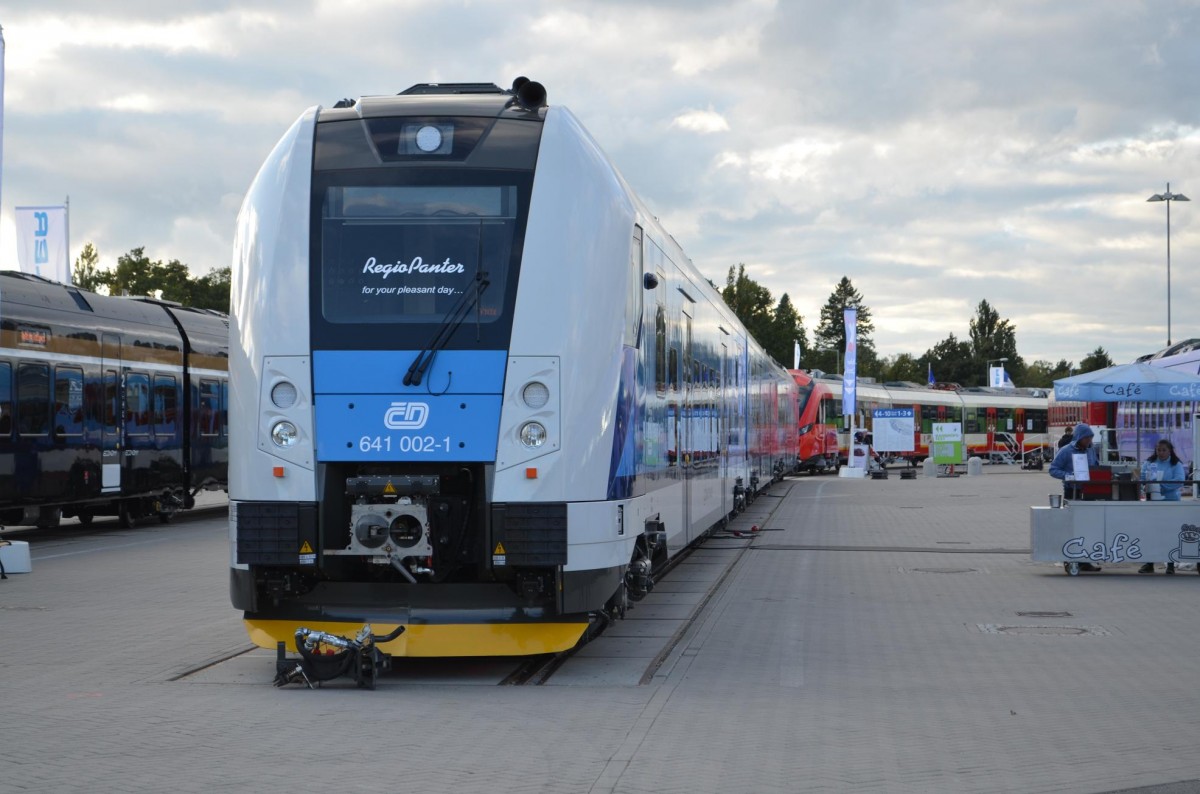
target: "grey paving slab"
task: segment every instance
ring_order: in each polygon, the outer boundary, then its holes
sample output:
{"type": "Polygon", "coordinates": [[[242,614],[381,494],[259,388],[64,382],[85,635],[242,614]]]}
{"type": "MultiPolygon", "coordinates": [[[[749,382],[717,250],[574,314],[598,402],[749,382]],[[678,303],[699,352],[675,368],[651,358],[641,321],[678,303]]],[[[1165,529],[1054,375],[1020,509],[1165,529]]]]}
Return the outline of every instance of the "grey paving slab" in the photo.
{"type": "Polygon", "coordinates": [[[659,636],[637,637],[609,635],[607,633],[585,646],[576,653],[573,659],[596,657],[630,657],[653,658],[664,648],[664,638],[659,636]]]}
{"type": "Polygon", "coordinates": [[[605,631],[604,636],[609,637],[648,637],[669,638],[674,636],[685,623],[684,619],[658,619],[644,618],[632,611],[625,620],[617,621],[605,631]]]}
{"type": "MultiPolygon", "coordinates": [[[[272,652],[244,653],[246,636],[228,601],[228,538],[223,515],[125,531],[101,527],[31,543],[34,573],[0,582],[0,791],[295,791],[299,779],[305,788],[440,792],[763,792],[786,791],[1106,792],[1126,789],[1197,790],[1200,709],[1194,687],[1200,643],[1195,616],[1200,575],[1138,576],[1129,565],[1075,578],[1028,558],[1028,507],[1057,489],[1046,474],[986,466],[984,477],[877,481],[800,478],[778,484],[768,528],[718,560],[679,566],[657,596],[696,594],[695,584],[720,583],[703,605],[645,603],[604,637],[628,654],[575,657],[543,686],[483,686],[489,662],[429,662],[381,681],[378,691],[274,689],[272,652]],[[339,752],[353,737],[397,735],[403,734],[403,750],[339,752]],[[688,626],[644,686],[651,648],[667,647],[682,626],[688,626]],[[207,663],[208,669],[174,682],[172,677],[207,663]]],[[[763,498],[729,527],[762,520],[763,498]]]]}

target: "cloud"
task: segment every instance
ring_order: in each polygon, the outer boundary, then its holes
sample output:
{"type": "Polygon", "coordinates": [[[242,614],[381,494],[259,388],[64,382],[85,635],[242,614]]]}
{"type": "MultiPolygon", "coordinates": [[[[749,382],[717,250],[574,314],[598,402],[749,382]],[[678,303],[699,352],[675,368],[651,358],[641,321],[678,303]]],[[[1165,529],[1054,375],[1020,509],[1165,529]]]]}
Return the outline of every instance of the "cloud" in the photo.
{"type": "MultiPolygon", "coordinates": [[[[805,4],[754,0],[578,0],[569,4],[536,0],[517,6],[499,0],[286,2],[282,0],[127,2],[102,10],[81,0],[46,0],[5,11],[6,67],[0,254],[13,263],[11,206],[72,200],[72,253],[93,240],[106,264],[139,245],[154,259],[180,259],[200,274],[228,263],[239,200],[276,140],[305,108],[359,95],[395,93],[416,82],[489,80],[505,86],[520,73],[546,84],[551,104],[570,106],[707,277],[721,284],[729,267],[740,262],[777,297],[786,292],[812,327],[838,279],[849,275],[875,314],[878,352],[919,354],[952,332],[962,337],[978,302],[985,298],[1015,324],[1024,358],[1077,361],[1100,344],[1123,361],[1166,343],[1166,208],[1144,200],[1167,185],[1200,200],[1200,89],[1200,5],[1183,0],[1142,4],[1096,0],[1084,6],[1018,0],[993,7],[949,2],[883,5],[865,0],[805,4]]],[[[1200,301],[1200,203],[1171,207],[1173,339],[1200,336],[1200,318],[1189,309],[1200,301]]]]}

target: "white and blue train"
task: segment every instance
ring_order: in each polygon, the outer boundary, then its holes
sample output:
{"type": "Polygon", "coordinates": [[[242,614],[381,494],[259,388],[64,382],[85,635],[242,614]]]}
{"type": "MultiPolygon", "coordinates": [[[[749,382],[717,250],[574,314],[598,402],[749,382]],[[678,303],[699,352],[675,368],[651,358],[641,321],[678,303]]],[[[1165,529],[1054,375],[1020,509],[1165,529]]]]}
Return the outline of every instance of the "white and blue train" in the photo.
{"type": "Polygon", "coordinates": [[[659,565],[708,532],[795,464],[796,387],[792,378],[768,356],[634,194],[577,119],[564,108],[547,106],[541,85],[520,78],[507,92],[491,84],[421,84],[393,96],[365,97],[305,111],[271,152],[245,198],[239,219],[232,275],[230,449],[231,596],[254,641],[264,648],[292,642],[297,627],[351,635],[369,621],[378,633],[403,625],[408,630],[382,647],[389,654],[415,656],[533,654],[569,649],[598,616],[611,617],[645,594],[659,565]]]}

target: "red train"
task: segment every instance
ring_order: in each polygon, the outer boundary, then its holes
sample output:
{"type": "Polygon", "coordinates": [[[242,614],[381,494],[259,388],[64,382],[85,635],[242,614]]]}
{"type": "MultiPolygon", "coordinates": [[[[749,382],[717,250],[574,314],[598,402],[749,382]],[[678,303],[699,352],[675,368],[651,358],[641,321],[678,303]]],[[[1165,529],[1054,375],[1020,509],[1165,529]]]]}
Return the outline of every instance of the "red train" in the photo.
{"type": "MultiPolygon", "coordinates": [[[[857,385],[855,428],[871,431],[873,410],[912,407],[914,414],[914,443],[912,452],[891,453],[891,457],[916,463],[928,457],[933,423],[962,423],[964,444],[968,455],[995,462],[1014,462],[1031,454],[1039,455],[1052,444],[1048,431],[1047,392],[1035,389],[1016,389],[1006,390],[983,388],[950,389],[926,387],[916,383],[900,382],[877,383],[860,379],[857,385]]],[[[798,432],[799,458],[797,470],[817,473],[834,469],[847,460],[849,437],[842,406],[842,383],[840,378],[816,377],[804,370],[790,370],[799,388],[798,432]]]]}

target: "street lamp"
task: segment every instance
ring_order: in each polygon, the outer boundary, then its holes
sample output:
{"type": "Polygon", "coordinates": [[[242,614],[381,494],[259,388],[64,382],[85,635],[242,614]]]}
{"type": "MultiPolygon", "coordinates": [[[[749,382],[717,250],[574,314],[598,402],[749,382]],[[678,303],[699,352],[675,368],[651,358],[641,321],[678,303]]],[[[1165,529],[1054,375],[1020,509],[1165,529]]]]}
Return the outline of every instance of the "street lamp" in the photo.
{"type": "Polygon", "coordinates": [[[990,387],[990,372],[992,363],[1004,363],[1010,360],[1006,357],[1002,357],[1000,358],[987,360],[987,369],[985,377],[985,385],[990,387]]]}
{"type": "Polygon", "coordinates": [[[1184,194],[1171,194],[1168,181],[1166,193],[1155,194],[1148,198],[1147,202],[1166,202],[1167,206],[1167,346],[1171,346],[1171,305],[1170,282],[1170,201],[1191,201],[1184,194]]]}

